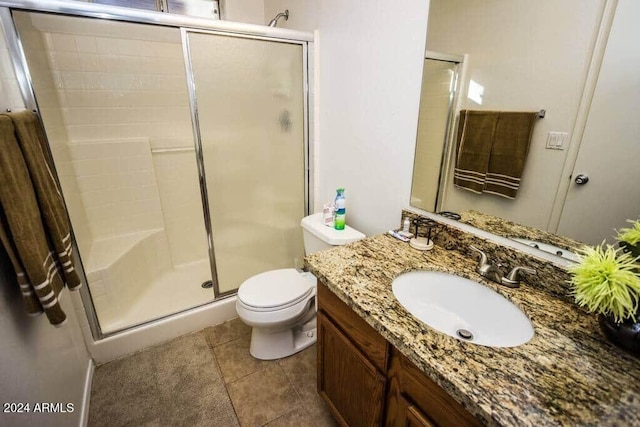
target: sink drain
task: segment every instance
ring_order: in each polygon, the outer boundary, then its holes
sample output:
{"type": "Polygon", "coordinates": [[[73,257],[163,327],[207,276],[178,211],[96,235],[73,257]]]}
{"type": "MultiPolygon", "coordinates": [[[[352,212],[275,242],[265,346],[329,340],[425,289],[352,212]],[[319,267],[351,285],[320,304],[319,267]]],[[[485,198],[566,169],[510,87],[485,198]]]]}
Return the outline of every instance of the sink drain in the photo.
{"type": "Polygon", "coordinates": [[[465,340],[469,340],[473,339],[473,334],[469,331],[465,329],[458,329],[456,332],[457,335],[461,338],[465,340]]]}
{"type": "Polygon", "coordinates": [[[211,280],[207,280],[201,284],[201,287],[205,289],[209,289],[213,287],[213,282],[211,280]]]}

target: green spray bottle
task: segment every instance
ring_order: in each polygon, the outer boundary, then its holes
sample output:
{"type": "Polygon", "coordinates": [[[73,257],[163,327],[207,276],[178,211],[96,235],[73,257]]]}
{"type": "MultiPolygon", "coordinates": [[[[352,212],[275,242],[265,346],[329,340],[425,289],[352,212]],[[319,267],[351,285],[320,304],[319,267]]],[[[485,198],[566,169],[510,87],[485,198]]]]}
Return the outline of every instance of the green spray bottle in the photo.
{"type": "Polygon", "coordinates": [[[334,202],[335,204],[335,209],[334,228],[337,230],[344,230],[346,223],[346,200],[344,194],[345,188],[338,188],[336,197],[334,202]]]}

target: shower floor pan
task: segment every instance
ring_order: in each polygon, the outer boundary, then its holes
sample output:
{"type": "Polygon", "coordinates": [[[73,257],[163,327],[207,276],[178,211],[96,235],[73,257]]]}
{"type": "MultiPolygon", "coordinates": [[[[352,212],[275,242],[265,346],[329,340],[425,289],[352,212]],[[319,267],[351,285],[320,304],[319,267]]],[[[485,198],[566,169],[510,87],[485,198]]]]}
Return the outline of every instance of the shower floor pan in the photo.
{"type": "Polygon", "coordinates": [[[208,259],[184,265],[164,273],[153,282],[145,286],[144,290],[127,306],[121,306],[116,310],[105,308],[97,311],[102,333],[109,334],[139,324],[150,321],[213,301],[214,297],[212,289],[203,289],[199,284],[211,278],[211,274],[208,259]]]}

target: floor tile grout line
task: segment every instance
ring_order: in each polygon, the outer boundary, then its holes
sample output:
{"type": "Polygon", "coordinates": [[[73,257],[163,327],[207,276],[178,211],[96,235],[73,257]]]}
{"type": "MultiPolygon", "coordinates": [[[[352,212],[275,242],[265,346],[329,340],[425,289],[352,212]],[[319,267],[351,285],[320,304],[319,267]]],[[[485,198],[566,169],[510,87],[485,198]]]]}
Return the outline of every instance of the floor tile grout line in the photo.
{"type": "Polygon", "coordinates": [[[222,382],[224,389],[231,404],[234,414],[239,426],[242,427],[240,423],[240,419],[238,415],[237,411],[228,389],[224,376],[220,367],[220,364],[213,350],[213,348],[209,348],[212,356],[215,361],[217,370],[219,373],[222,380],[222,382]]]}
{"type": "Polygon", "coordinates": [[[284,360],[279,358],[278,363],[278,364],[282,370],[289,384],[293,389],[296,393],[301,404],[303,400],[300,392],[293,382],[285,369],[284,369],[280,363],[281,360],[284,360]]]}
{"type": "Polygon", "coordinates": [[[315,420],[313,416],[307,408],[307,405],[305,405],[305,401],[301,393],[295,385],[291,379],[291,378],[287,372],[282,366],[279,362],[284,359],[279,359],[278,364],[282,369],[290,385],[298,396],[299,405],[302,410],[314,421],[314,425],[316,425],[315,420]]]}
{"type": "Polygon", "coordinates": [[[205,333],[207,340],[208,346],[216,362],[217,367],[223,380],[223,384],[231,402],[235,414],[239,424],[242,426],[236,408],[229,392],[228,386],[240,381],[254,374],[265,370],[270,366],[278,366],[287,381],[288,385],[292,388],[297,397],[299,405],[279,415],[263,424],[262,427],[284,416],[297,409],[301,409],[312,418],[310,413],[307,410],[302,403],[303,401],[300,393],[294,385],[284,369],[280,363],[281,359],[272,360],[266,362],[273,362],[264,365],[260,368],[252,372],[228,382],[225,381],[225,377],[221,370],[220,363],[215,353],[215,348],[232,342],[244,338],[242,334],[233,338],[223,343],[219,343],[215,345],[211,345],[211,341],[208,339],[208,335],[205,333]]]}
{"type": "MultiPolygon", "coordinates": [[[[306,389],[303,385],[305,383],[300,381],[297,387],[294,380],[298,377],[294,374],[298,373],[300,367],[306,368],[308,360],[301,361],[307,357],[300,359],[293,359],[295,355],[286,358],[282,358],[269,361],[263,364],[258,364],[259,368],[252,372],[228,382],[226,381],[218,355],[216,353],[217,348],[245,338],[245,333],[240,333],[233,338],[214,345],[207,330],[212,331],[208,328],[214,328],[219,325],[215,325],[200,330],[187,333],[166,342],[160,343],[122,357],[110,362],[120,362],[127,358],[149,352],[149,354],[153,356],[152,352],[173,341],[190,336],[200,335],[197,340],[204,339],[203,347],[201,343],[197,350],[198,354],[208,353],[211,359],[209,363],[213,363],[215,372],[222,382],[222,388],[221,392],[224,392],[233,412],[228,414],[233,416],[240,427],[247,427],[241,423],[238,410],[230,394],[230,389],[234,389],[233,385],[241,381],[254,374],[258,374],[266,370],[275,368],[279,371],[280,375],[284,374],[283,379],[292,391],[291,398],[295,393],[295,405],[282,413],[278,414],[272,419],[263,424],[262,427],[296,411],[300,411],[299,414],[303,414],[316,425],[320,425],[314,416],[315,410],[314,402],[311,398],[304,400],[306,389]],[[293,364],[287,363],[289,359],[293,364]],[[302,367],[298,364],[302,362],[302,367]],[[291,368],[291,372],[287,371],[291,368]]],[[[157,357],[151,357],[150,361],[153,372],[152,385],[154,389],[158,390],[162,388],[163,384],[158,375],[159,370],[157,357]]],[[[153,395],[163,395],[159,391],[153,395]]],[[[220,397],[225,398],[221,393],[220,397]]]]}
{"type": "MultiPolygon", "coordinates": [[[[265,370],[269,365],[264,366],[250,373],[237,378],[232,381],[230,381],[227,383],[225,381],[225,384],[228,384],[230,385],[235,383],[252,375],[258,372],[265,370]]],[[[224,377],[223,375],[223,379],[224,381],[224,377]]]]}
{"type": "Polygon", "coordinates": [[[228,344],[243,337],[241,335],[224,342],[220,342],[215,344],[211,343],[207,337],[208,347],[212,350],[223,345],[228,344]]]}
{"type": "MultiPolygon", "coordinates": [[[[298,399],[299,404],[290,409],[278,414],[273,418],[272,418],[259,426],[263,427],[268,424],[291,412],[296,409],[301,408],[306,411],[306,410],[302,405],[302,399],[300,398],[298,393],[291,383],[285,371],[279,363],[280,359],[269,361],[274,363],[266,364],[265,367],[254,371],[250,374],[249,374],[228,384],[230,385],[240,381],[245,378],[271,368],[279,369],[282,376],[293,391],[298,399]]],[[[231,400],[233,404],[233,399],[231,399],[231,400]]],[[[240,418],[238,418],[238,419],[240,423],[240,418]]],[[[235,405],[234,408],[235,411],[235,405]]]]}
{"type": "MultiPolygon", "coordinates": [[[[298,409],[300,409],[297,407],[295,407],[287,411],[275,418],[261,425],[260,427],[264,427],[273,422],[293,412],[298,409]]],[[[305,409],[303,408],[302,408],[303,410],[305,409]]]]}
{"type": "MultiPolygon", "coordinates": [[[[291,378],[284,367],[280,363],[280,361],[287,359],[285,358],[278,360],[278,364],[282,367],[286,377],[292,387],[298,396],[300,402],[300,406],[307,414],[311,420],[315,423],[313,424],[317,426],[316,420],[311,412],[307,408],[309,402],[303,398],[302,394],[295,385],[291,378]]],[[[321,396],[318,393],[318,397],[322,402],[324,405],[325,403],[321,396]]],[[[307,349],[303,350],[304,351],[307,349]]]]}
{"type": "Polygon", "coordinates": [[[293,407],[291,410],[283,412],[276,417],[270,420],[266,423],[260,427],[263,427],[269,423],[274,421],[300,407],[304,408],[302,405],[302,400],[297,390],[293,385],[290,380],[284,368],[280,365],[280,361],[285,358],[282,358],[274,360],[275,363],[271,366],[277,366],[281,371],[290,387],[291,387],[298,398],[299,405],[293,407]]]}

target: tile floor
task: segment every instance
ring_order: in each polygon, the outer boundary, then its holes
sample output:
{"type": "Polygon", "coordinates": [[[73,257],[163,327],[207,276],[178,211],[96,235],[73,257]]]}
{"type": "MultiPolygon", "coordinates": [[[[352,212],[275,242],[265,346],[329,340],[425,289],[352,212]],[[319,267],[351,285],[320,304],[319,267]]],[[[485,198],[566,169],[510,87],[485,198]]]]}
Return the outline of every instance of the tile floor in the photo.
{"type": "Polygon", "coordinates": [[[237,319],[177,339],[96,368],[93,381],[88,426],[216,426],[268,427],[301,426],[332,426],[336,425],[324,403],[316,392],[316,345],[292,356],[274,361],[260,361],[249,355],[250,328],[237,319]]]}

